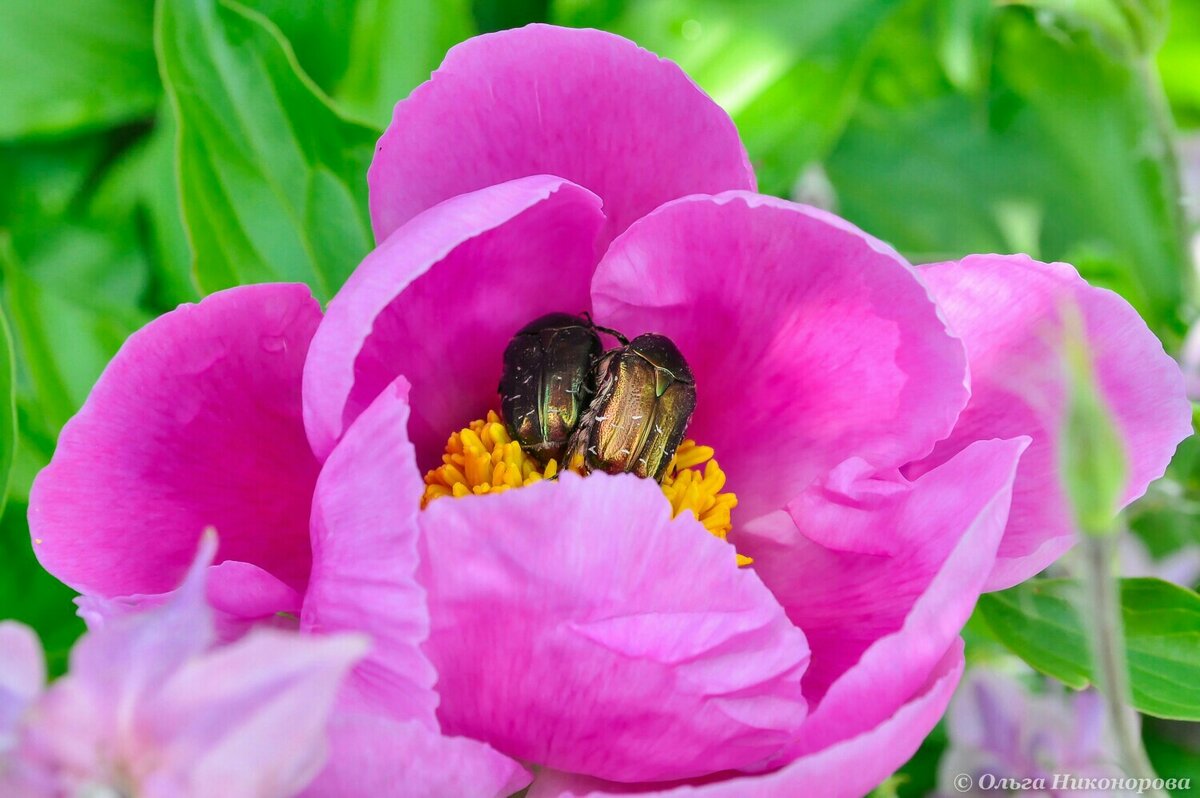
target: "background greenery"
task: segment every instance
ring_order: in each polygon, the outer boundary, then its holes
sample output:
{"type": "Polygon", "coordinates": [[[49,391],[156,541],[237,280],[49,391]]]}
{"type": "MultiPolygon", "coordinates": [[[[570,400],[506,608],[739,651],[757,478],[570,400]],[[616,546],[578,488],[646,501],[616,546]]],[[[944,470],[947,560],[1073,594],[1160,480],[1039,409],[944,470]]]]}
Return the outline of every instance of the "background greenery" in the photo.
{"type": "MultiPolygon", "coordinates": [[[[1170,351],[1178,352],[1196,314],[1190,244],[1200,203],[1180,188],[1179,143],[1200,125],[1200,0],[618,0],[345,0],[169,0],[61,0],[0,2],[0,488],[0,509],[0,613],[37,627],[58,670],[81,625],[73,614],[70,591],[42,572],[32,555],[25,519],[30,481],[53,453],[56,436],[125,337],[155,315],[229,284],[277,279],[304,280],[326,300],[371,246],[364,173],[392,104],[429,75],[449,46],[473,34],[541,20],[613,30],[679,63],[734,116],[755,163],[763,191],[827,204],[920,262],[994,250],[1074,262],[1092,281],[1121,291],[1142,313],[1170,351]]],[[[1160,718],[1200,721],[1200,598],[1156,580],[1128,580],[1123,590],[1137,708],[1160,718]]],[[[985,599],[967,631],[972,662],[1015,653],[1040,670],[1078,687],[1091,680],[1070,571],[985,599]]],[[[1200,545],[1200,446],[1189,440],[1164,480],[1128,516],[1156,558],[1200,545]]],[[[1199,735],[1169,720],[1145,722],[1146,744],[1163,774],[1194,777],[1192,794],[1200,795],[1199,735]]],[[[939,730],[893,785],[902,795],[927,792],[945,739],[939,730]]]]}

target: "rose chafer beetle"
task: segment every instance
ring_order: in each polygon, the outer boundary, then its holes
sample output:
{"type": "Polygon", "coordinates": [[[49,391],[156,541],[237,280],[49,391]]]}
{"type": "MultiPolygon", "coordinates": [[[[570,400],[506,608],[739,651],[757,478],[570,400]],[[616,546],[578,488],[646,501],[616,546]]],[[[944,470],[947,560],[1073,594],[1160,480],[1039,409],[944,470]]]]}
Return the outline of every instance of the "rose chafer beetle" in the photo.
{"type": "Polygon", "coordinates": [[[696,389],[693,374],[678,348],[668,337],[655,334],[643,334],[604,354],[595,367],[596,394],[570,440],[566,455],[566,467],[585,474],[597,470],[613,473],[631,473],[660,481],[683,437],[696,405],[696,389]]]}
{"type": "Polygon", "coordinates": [[[512,436],[532,456],[545,466],[552,458],[561,463],[565,447],[592,395],[591,367],[603,349],[597,329],[588,318],[565,313],[553,313],[538,318],[519,330],[510,341],[503,354],[503,370],[499,388],[502,414],[512,436]]]}

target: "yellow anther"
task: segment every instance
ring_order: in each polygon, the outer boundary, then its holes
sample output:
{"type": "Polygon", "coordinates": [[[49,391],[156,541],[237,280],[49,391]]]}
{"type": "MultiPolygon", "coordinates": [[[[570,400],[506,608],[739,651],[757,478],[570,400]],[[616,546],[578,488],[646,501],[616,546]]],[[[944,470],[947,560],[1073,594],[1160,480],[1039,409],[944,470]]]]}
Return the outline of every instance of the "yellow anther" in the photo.
{"type": "MultiPolygon", "coordinates": [[[[486,419],[474,421],[449,437],[442,465],[425,474],[426,487],[421,502],[422,509],[435,499],[447,496],[459,497],[495,493],[553,478],[559,471],[559,465],[552,459],[544,468],[512,440],[497,413],[489,412],[486,419]]],[[[714,536],[725,540],[731,528],[731,511],[737,504],[736,494],[722,491],[726,483],[726,477],[714,458],[714,449],[686,439],[678,448],[664,475],[661,488],[672,509],[672,518],[688,510],[714,536]]],[[[739,554],[737,558],[738,565],[748,565],[752,559],[739,554]]]]}

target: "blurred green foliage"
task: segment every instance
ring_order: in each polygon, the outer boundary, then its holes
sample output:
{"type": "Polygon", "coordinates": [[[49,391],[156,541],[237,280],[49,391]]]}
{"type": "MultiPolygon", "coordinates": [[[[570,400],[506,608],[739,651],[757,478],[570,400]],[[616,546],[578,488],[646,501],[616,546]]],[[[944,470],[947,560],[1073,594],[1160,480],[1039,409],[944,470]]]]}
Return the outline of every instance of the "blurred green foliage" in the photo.
{"type": "MultiPolygon", "coordinates": [[[[249,280],[304,279],[326,300],[369,248],[365,169],[393,104],[426,77],[449,47],[473,34],[538,21],[610,29],[680,63],[735,119],[758,171],[761,191],[825,204],[922,263],[987,250],[1074,262],[1091,280],[1121,292],[1174,353],[1196,315],[1188,242],[1196,222],[1184,216],[1174,144],[1177,128],[1200,128],[1200,0],[678,0],[242,0],[62,0],[57,3],[5,2],[0,12],[0,482],[11,486],[0,526],[0,615],[30,622],[41,632],[57,669],[79,629],[67,589],[37,567],[24,518],[32,478],[52,455],[57,436],[125,337],[154,316],[212,290],[249,280]]],[[[1193,439],[1129,519],[1157,556],[1200,543],[1200,445],[1193,439]]],[[[928,789],[944,739],[934,736],[894,786],[904,796],[928,789]]],[[[1021,645],[975,621],[967,639],[978,650],[1021,645]]],[[[1148,729],[1155,760],[1172,761],[1187,745],[1148,729]]]]}

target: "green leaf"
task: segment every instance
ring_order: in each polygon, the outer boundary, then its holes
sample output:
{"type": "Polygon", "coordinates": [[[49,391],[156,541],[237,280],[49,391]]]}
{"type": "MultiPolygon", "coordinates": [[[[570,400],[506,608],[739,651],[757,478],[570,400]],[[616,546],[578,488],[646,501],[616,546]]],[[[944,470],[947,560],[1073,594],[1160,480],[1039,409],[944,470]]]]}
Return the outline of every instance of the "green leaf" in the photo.
{"type": "Polygon", "coordinates": [[[16,451],[17,431],[16,421],[15,384],[16,375],[12,340],[5,314],[0,309],[0,515],[2,515],[7,500],[12,468],[16,451]]]}
{"type": "Polygon", "coordinates": [[[488,32],[523,26],[530,23],[547,21],[550,16],[550,0],[471,0],[474,17],[481,31],[488,32]]]}
{"type": "MultiPolygon", "coordinates": [[[[1156,717],[1200,721],[1200,595],[1158,579],[1138,578],[1121,580],[1121,602],[1133,705],[1139,711],[1156,717]]],[[[1093,681],[1091,649],[1079,608],[1083,605],[1081,584],[1069,579],[1037,579],[999,593],[984,594],[978,608],[998,639],[1034,668],[1080,690],[1093,681]]]]}
{"type": "Polygon", "coordinates": [[[600,15],[592,4],[560,0],[555,9],[555,20],[566,24],[602,26],[633,39],[643,46],[676,62],[733,116],[752,159],[762,192],[788,196],[805,165],[824,157],[837,140],[856,103],[858,92],[878,45],[878,33],[903,0],[848,0],[836,3],[808,0],[783,4],[759,0],[650,0],[611,7],[612,17],[600,15]]]}
{"type": "Polygon", "coordinates": [[[1167,0],[1014,0],[1028,5],[1048,15],[1061,17],[1073,25],[1088,28],[1096,39],[1117,56],[1134,56],[1153,52],[1159,47],[1166,29],[1167,0]]]}
{"type": "Polygon", "coordinates": [[[238,284],[269,281],[306,281],[321,299],[328,299],[372,245],[366,201],[366,172],[379,131],[344,119],[298,66],[288,43],[269,20],[228,0],[168,0],[160,5],[156,40],[162,71],[179,126],[177,153],[183,212],[193,254],[193,267],[200,288],[208,292],[238,284]]]}
{"type": "Polygon", "coordinates": [[[382,128],[388,124],[395,103],[407,96],[412,89],[430,76],[449,48],[476,32],[466,0],[358,0],[350,42],[350,58],[347,70],[332,92],[340,105],[382,128]]]}
{"type": "Polygon", "coordinates": [[[105,228],[98,222],[66,222],[37,249],[21,259],[4,236],[0,234],[0,271],[3,275],[6,304],[13,324],[18,360],[25,374],[19,397],[32,426],[52,437],[83,403],[100,373],[128,335],[150,319],[136,304],[145,289],[147,264],[131,229],[105,228]]]}
{"type": "Polygon", "coordinates": [[[1200,73],[1200,3],[1195,0],[1174,0],[1170,7],[1170,24],[1165,42],[1158,54],[1157,62],[1166,93],[1179,124],[1191,127],[1200,126],[1200,80],[1195,79],[1200,73]]]}
{"type": "Polygon", "coordinates": [[[885,44],[871,68],[859,101],[826,165],[844,215],[919,261],[955,258],[971,252],[1025,252],[1045,260],[1065,260],[1078,266],[1090,280],[1123,293],[1171,345],[1184,328],[1179,312],[1189,271],[1177,182],[1169,147],[1169,126],[1161,115],[1154,82],[1141,59],[1120,59],[1096,42],[1088,28],[1044,27],[1039,16],[1027,8],[993,5],[990,21],[979,29],[977,50],[988,54],[987,82],[980,92],[963,92],[946,73],[929,30],[937,5],[929,1],[909,4],[880,38],[885,44]]]}
{"type": "Polygon", "coordinates": [[[153,4],[150,0],[58,0],[44,3],[19,0],[0,3],[0,97],[4,97],[4,110],[0,117],[0,140],[54,134],[106,127],[151,115],[161,92],[152,46],[152,22],[153,4]]]}
{"type": "Polygon", "coordinates": [[[4,190],[0,192],[0,227],[23,234],[38,235],[51,219],[65,214],[83,190],[88,179],[101,165],[114,144],[112,134],[94,134],[68,140],[9,143],[0,144],[0,173],[3,177],[4,190]]]}
{"type": "Polygon", "coordinates": [[[323,0],[247,0],[242,5],[270,19],[289,42],[303,70],[316,83],[328,92],[345,72],[352,52],[350,33],[360,0],[340,0],[334,3],[323,0]]]}
{"type": "Polygon", "coordinates": [[[1196,734],[1196,727],[1192,724],[1154,719],[1145,719],[1143,726],[1143,740],[1154,771],[1164,778],[1172,778],[1177,780],[1190,779],[1189,788],[1170,791],[1171,795],[1180,798],[1200,798],[1200,738],[1196,734]]]}

